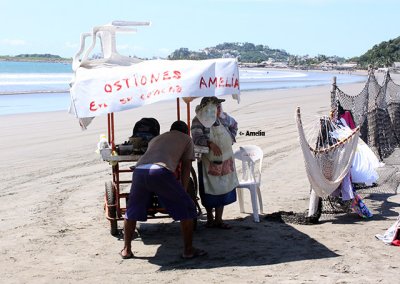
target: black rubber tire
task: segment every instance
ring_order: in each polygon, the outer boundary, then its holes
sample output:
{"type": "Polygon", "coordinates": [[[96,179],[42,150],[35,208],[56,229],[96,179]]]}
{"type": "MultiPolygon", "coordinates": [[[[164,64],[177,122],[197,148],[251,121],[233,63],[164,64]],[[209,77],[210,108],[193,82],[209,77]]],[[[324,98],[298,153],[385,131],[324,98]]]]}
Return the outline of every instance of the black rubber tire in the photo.
{"type": "MultiPolygon", "coordinates": [[[[110,231],[111,235],[116,236],[119,234],[118,231],[118,226],[116,216],[116,207],[114,206],[108,206],[108,217],[111,218],[110,223],[110,231]]],[[[105,183],[105,192],[107,204],[105,205],[111,205],[116,203],[115,193],[113,185],[114,184],[110,181],[106,182],[105,183]]]]}
{"type": "Polygon", "coordinates": [[[198,190],[198,182],[197,175],[193,167],[191,169],[190,176],[188,192],[194,202],[195,202],[197,213],[198,216],[202,214],[202,211],[199,203],[198,190]]]}
{"type": "MultiPolygon", "coordinates": [[[[194,202],[195,203],[197,216],[201,215],[202,211],[198,201],[199,200],[198,195],[198,182],[196,173],[193,167],[191,169],[190,175],[188,192],[190,196],[194,202]]],[[[198,219],[196,216],[193,220],[193,229],[195,230],[197,229],[198,219]]]]}

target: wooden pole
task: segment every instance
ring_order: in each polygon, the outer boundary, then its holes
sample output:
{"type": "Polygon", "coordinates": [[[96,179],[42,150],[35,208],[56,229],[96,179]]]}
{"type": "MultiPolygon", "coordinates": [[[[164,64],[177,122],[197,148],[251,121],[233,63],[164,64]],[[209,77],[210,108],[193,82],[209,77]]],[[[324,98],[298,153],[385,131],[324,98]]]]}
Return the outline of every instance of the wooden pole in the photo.
{"type": "Polygon", "coordinates": [[[337,86],[336,83],[336,78],[337,80],[336,76],[333,76],[332,81],[331,98],[331,110],[333,110],[336,106],[336,102],[335,102],[337,86]]]}
{"type": "Polygon", "coordinates": [[[180,120],[180,99],[178,98],[176,99],[177,105],[177,120],[180,120]]]}
{"type": "Polygon", "coordinates": [[[191,131],[190,133],[190,121],[191,123],[190,114],[190,103],[189,100],[186,104],[187,110],[187,123],[189,131],[188,135],[190,135],[191,131]]]}

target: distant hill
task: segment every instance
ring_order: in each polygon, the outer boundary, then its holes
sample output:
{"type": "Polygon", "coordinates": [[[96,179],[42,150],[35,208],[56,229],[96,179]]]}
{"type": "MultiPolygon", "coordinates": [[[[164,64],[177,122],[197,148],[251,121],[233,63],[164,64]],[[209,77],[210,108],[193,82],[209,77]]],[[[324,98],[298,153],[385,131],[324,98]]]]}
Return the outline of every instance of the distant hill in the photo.
{"type": "Polygon", "coordinates": [[[374,67],[387,67],[391,66],[395,62],[400,62],[400,35],[398,38],[392,39],[388,41],[384,41],[379,44],[375,45],[369,50],[364,54],[358,57],[352,59],[360,65],[360,66],[365,68],[371,65],[374,67]]]}
{"type": "Polygon", "coordinates": [[[173,60],[184,59],[206,59],[230,57],[238,58],[239,62],[250,63],[259,63],[271,60],[278,62],[288,62],[290,66],[315,66],[323,62],[336,62],[340,63],[351,62],[357,62],[361,68],[366,68],[370,65],[377,67],[391,66],[395,62],[400,62],[400,36],[398,38],[382,42],[374,46],[364,54],[358,57],[350,58],[346,59],[342,57],[334,56],[328,56],[320,54],[314,57],[298,55],[292,55],[282,49],[271,49],[267,46],[263,45],[256,45],[252,43],[226,43],[220,44],[214,47],[208,47],[198,51],[191,51],[187,48],[181,48],[174,51],[168,58],[173,60]]]}
{"type": "Polygon", "coordinates": [[[190,50],[186,48],[182,48],[175,50],[172,54],[168,56],[168,59],[174,60],[185,59],[194,59],[192,60],[201,59],[226,58],[231,57],[238,58],[242,62],[247,62],[260,63],[269,60],[270,58],[279,61],[287,61],[291,55],[282,49],[271,49],[267,46],[263,45],[254,45],[256,44],[245,42],[247,43],[227,43],[219,44],[214,47],[208,47],[198,52],[190,50]]]}
{"type": "Polygon", "coordinates": [[[47,62],[72,62],[72,59],[68,58],[63,58],[58,55],[46,54],[19,54],[21,55],[11,56],[0,56],[0,60],[5,61],[28,61],[47,62]]]}
{"type": "MultiPolygon", "coordinates": [[[[398,37],[375,45],[364,54],[357,57],[346,59],[342,57],[334,56],[328,56],[320,54],[313,57],[306,55],[292,55],[282,49],[272,49],[265,45],[255,44],[246,42],[244,43],[225,43],[219,44],[214,47],[208,47],[198,51],[192,51],[187,48],[179,48],[169,55],[167,59],[176,60],[188,59],[195,60],[221,58],[238,58],[239,62],[246,63],[260,63],[269,61],[282,62],[287,63],[289,67],[307,67],[317,66],[323,62],[340,63],[351,62],[355,62],[362,68],[368,68],[369,64],[375,67],[386,67],[390,66],[395,62],[400,62],[400,36],[398,37]]],[[[49,62],[63,62],[68,63],[72,62],[72,58],[63,58],[57,55],[47,54],[22,54],[15,56],[0,56],[0,61],[26,61],[49,62]]]]}

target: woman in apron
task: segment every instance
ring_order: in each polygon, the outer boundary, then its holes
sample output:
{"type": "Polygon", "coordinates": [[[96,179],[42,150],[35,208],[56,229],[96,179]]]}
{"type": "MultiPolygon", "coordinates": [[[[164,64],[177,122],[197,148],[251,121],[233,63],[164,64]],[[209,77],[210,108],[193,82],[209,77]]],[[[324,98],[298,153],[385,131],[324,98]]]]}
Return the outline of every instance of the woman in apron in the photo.
{"type": "Polygon", "coordinates": [[[235,137],[237,132],[237,122],[231,117],[223,111],[221,103],[226,100],[215,97],[204,97],[201,102],[196,108],[196,117],[193,119],[191,128],[192,136],[195,145],[204,146],[209,147],[209,153],[203,154],[201,159],[198,163],[199,185],[199,189],[201,201],[207,212],[207,227],[226,229],[230,229],[232,227],[222,221],[223,207],[236,201],[236,188],[238,184],[238,180],[235,169],[232,145],[235,141],[235,137]],[[215,209],[215,217],[213,211],[215,209]]]}

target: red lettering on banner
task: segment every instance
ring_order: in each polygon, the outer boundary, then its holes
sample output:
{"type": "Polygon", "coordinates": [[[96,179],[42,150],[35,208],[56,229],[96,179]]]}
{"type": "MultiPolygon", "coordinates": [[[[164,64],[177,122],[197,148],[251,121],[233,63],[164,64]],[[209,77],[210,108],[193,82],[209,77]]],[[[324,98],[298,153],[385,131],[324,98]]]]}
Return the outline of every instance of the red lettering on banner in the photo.
{"type": "Polygon", "coordinates": [[[224,78],[220,77],[219,80],[219,87],[225,87],[225,83],[224,78]]]}
{"type": "Polygon", "coordinates": [[[123,79],[121,80],[125,81],[126,87],[129,88],[130,88],[129,81],[129,79],[125,78],[127,79],[123,79]]]}
{"type": "Polygon", "coordinates": [[[221,77],[212,77],[208,78],[208,80],[203,77],[201,77],[199,84],[199,89],[206,88],[231,88],[231,87],[235,88],[239,88],[239,79],[233,76],[234,77],[229,78],[221,77]]]}
{"type": "Polygon", "coordinates": [[[239,79],[236,78],[234,83],[233,88],[239,88],[239,79]]]}
{"type": "Polygon", "coordinates": [[[131,97],[127,97],[125,98],[121,98],[120,101],[121,104],[125,104],[129,102],[134,98],[131,97]]]}
{"type": "Polygon", "coordinates": [[[199,88],[201,89],[203,85],[206,89],[207,88],[207,84],[203,76],[202,78],[201,76],[199,88]]]}
{"type": "Polygon", "coordinates": [[[114,85],[117,89],[117,91],[121,90],[122,86],[120,83],[120,81],[116,81],[114,84],[114,85]]]}
{"type": "MultiPolygon", "coordinates": [[[[161,96],[171,94],[176,94],[181,93],[183,88],[179,85],[174,85],[176,86],[170,86],[166,88],[152,90],[147,93],[143,93],[139,96],[141,100],[145,100],[150,99],[157,96],[161,96]]],[[[132,97],[128,98],[126,98],[129,102],[129,99],[132,99],[132,97]]]]}
{"type": "Polygon", "coordinates": [[[135,84],[136,88],[138,85],[137,79],[135,74],[134,76],[135,84]]]}
{"type": "Polygon", "coordinates": [[[213,78],[209,78],[209,86],[212,85],[216,84],[215,85],[217,88],[217,78],[211,79],[213,78]]]}
{"type": "Polygon", "coordinates": [[[112,92],[112,86],[110,84],[106,84],[104,87],[105,92],[109,93],[112,92]]]}
{"type": "Polygon", "coordinates": [[[178,80],[182,78],[182,74],[179,70],[175,70],[171,71],[167,70],[162,72],[156,73],[138,75],[140,74],[133,74],[131,78],[125,78],[120,80],[116,80],[116,81],[112,83],[108,83],[104,85],[104,91],[107,93],[111,93],[114,91],[118,91],[131,88],[133,86],[139,87],[140,85],[145,86],[151,84],[155,84],[162,80],[164,81],[173,79],[178,80]]]}
{"type": "Polygon", "coordinates": [[[147,77],[143,75],[141,78],[141,81],[140,82],[143,86],[147,84],[147,77]]]}
{"type": "Polygon", "coordinates": [[[95,104],[95,101],[92,101],[90,104],[90,111],[97,111],[97,108],[95,104]]]}
{"type": "Polygon", "coordinates": [[[93,102],[90,102],[90,106],[89,107],[90,111],[94,111],[92,112],[96,111],[101,108],[106,108],[109,106],[105,103],[101,103],[97,104],[95,101],[91,101],[93,102]]]}
{"type": "Polygon", "coordinates": [[[168,71],[164,71],[166,72],[163,72],[163,80],[170,80],[171,78],[171,76],[170,76],[168,71]]]}
{"type": "Polygon", "coordinates": [[[173,78],[176,79],[180,79],[181,77],[181,72],[177,70],[175,70],[173,71],[174,75],[173,78]]]}
{"type": "Polygon", "coordinates": [[[159,78],[160,78],[160,74],[158,73],[156,78],[155,74],[151,74],[151,80],[150,81],[151,83],[158,82],[159,78]]]}

